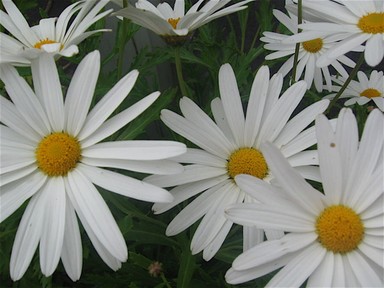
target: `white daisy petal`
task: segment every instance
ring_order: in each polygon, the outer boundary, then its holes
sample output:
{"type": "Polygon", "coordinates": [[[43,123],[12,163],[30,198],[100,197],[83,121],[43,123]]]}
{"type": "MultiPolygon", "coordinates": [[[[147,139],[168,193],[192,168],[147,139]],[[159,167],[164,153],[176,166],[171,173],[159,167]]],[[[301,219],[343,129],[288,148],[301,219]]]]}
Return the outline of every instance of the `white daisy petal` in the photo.
{"type": "Polygon", "coordinates": [[[342,198],[343,187],[342,168],[339,150],[344,148],[338,146],[334,132],[327,118],[323,115],[319,115],[316,119],[316,130],[318,142],[318,147],[320,170],[324,192],[327,197],[332,203],[339,204],[342,198]]]}
{"type": "Polygon", "coordinates": [[[38,192],[45,182],[47,178],[40,173],[36,172],[25,177],[21,183],[16,181],[1,187],[0,216],[0,223],[4,220],[15,211],[28,199],[38,192]]]}
{"type": "Polygon", "coordinates": [[[219,168],[200,165],[187,165],[182,173],[178,174],[176,178],[175,175],[152,175],[146,178],[145,181],[154,185],[162,187],[170,187],[207,179],[219,177],[225,175],[226,180],[228,178],[226,169],[219,168]]]}
{"type": "Polygon", "coordinates": [[[292,156],[288,158],[287,159],[291,166],[293,167],[309,165],[318,165],[319,161],[318,158],[318,151],[316,150],[307,150],[302,152],[301,152],[292,156]]]}
{"type": "Polygon", "coordinates": [[[11,182],[19,180],[29,175],[37,169],[36,165],[33,162],[33,164],[26,166],[22,168],[18,168],[18,169],[11,172],[1,174],[0,177],[0,187],[2,187],[7,184],[11,183],[11,182]]]}
{"type": "Polygon", "coordinates": [[[216,238],[216,234],[217,235],[228,220],[224,217],[224,209],[230,204],[236,201],[238,197],[237,193],[233,193],[234,185],[233,183],[226,185],[219,191],[223,196],[222,198],[214,203],[203,218],[195,232],[191,242],[191,250],[193,254],[199,253],[201,251],[212,241],[216,238]]]}
{"type": "MultiPolygon", "coordinates": [[[[277,187],[257,178],[250,175],[246,175],[242,174],[235,177],[235,181],[237,185],[253,199],[258,201],[258,203],[263,204],[273,205],[276,209],[296,211],[297,213],[307,215],[304,217],[309,217],[313,214],[307,212],[306,210],[299,207],[293,202],[283,196],[285,192],[277,187]]],[[[249,208],[252,209],[252,204],[249,204],[249,208]]],[[[247,206],[241,206],[238,208],[245,207],[247,206]]]]}
{"type": "Polygon", "coordinates": [[[227,185],[229,185],[229,182],[224,182],[209,189],[195,199],[182,210],[169,224],[166,230],[166,236],[172,236],[177,234],[184,230],[201,218],[205,214],[208,212],[212,205],[225,187],[227,185]]]}
{"type": "Polygon", "coordinates": [[[133,87],[139,74],[137,70],[133,70],[121,79],[93,108],[88,115],[82,128],[78,136],[80,142],[93,133],[110,115],[117,107],[126,97],[133,87]]]}
{"type": "Polygon", "coordinates": [[[100,55],[98,50],[87,55],[79,65],[76,70],[73,76],[66,95],[65,106],[66,123],[65,128],[71,135],[77,136],[84,123],[91,103],[100,69],[100,55]]]}
{"type": "Polygon", "coordinates": [[[266,66],[262,66],[259,70],[253,82],[250,94],[247,110],[245,123],[244,138],[244,144],[249,147],[253,146],[255,142],[260,127],[267,96],[268,95],[269,81],[270,76],[269,72],[269,68],[266,66]]]}
{"type": "Polygon", "coordinates": [[[0,70],[0,77],[6,86],[6,90],[22,116],[26,121],[30,125],[41,135],[45,135],[49,133],[50,127],[46,114],[30,87],[23,78],[19,76],[16,69],[10,66],[1,65],[0,70]]]}
{"type": "Polygon", "coordinates": [[[359,150],[356,155],[355,161],[351,169],[349,180],[346,186],[346,190],[356,193],[350,198],[350,205],[353,205],[357,199],[360,199],[361,195],[358,193],[362,193],[364,189],[359,189],[362,185],[366,185],[364,179],[367,179],[369,174],[371,174],[376,165],[378,159],[384,142],[384,137],[383,133],[377,133],[377,131],[384,131],[384,117],[379,110],[372,111],[367,119],[359,147],[359,150]]]}
{"type": "Polygon", "coordinates": [[[137,160],[157,160],[164,159],[179,155],[186,152],[186,146],[182,143],[170,141],[159,141],[133,140],[131,141],[125,141],[103,142],[84,149],[81,154],[88,157],[116,159],[137,160]]]}
{"type": "Polygon", "coordinates": [[[384,40],[382,35],[383,33],[379,34],[377,34],[373,35],[370,39],[367,40],[365,47],[366,47],[364,53],[365,60],[367,64],[373,67],[379,65],[382,60],[384,56],[384,40]]]}
{"type": "Polygon", "coordinates": [[[234,136],[233,136],[227,120],[225,114],[221,99],[217,97],[211,101],[211,108],[214,119],[217,125],[223,132],[228,139],[233,143],[234,143],[234,136]]]}
{"type": "Polygon", "coordinates": [[[314,242],[317,237],[315,233],[304,233],[300,234],[287,234],[282,238],[278,240],[268,241],[262,243],[248,250],[244,253],[237,257],[232,264],[234,269],[239,270],[249,269],[253,267],[259,266],[275,260],[286,254],[297,251],[303,249],[314,242]],[[254,257],[254,255],[258,255],[258,257],[254,257]]]}
{"type": "Polygon", "coordinates": [[[80,232],[76,216],[75,211],[67,195],[66,200],[65,208],[66,206],[65,219],[65,227],[63,244],[61,254],[61,259],[66,272],[72,281],[76,281],[80,279],[82,268],[82,258],[83,258],[81,241],[80,232]]]}
{"type": "MultiPolygon", "coordinates": [[[[335,258],[337,254],[333,254],[332,252],[327,252],[325,255],[323,260],[319,265],[314,271],[308,279],[307,286],[308,287],[336,287],[338,286],[331,285],[335,267],[335,258]]],[[[344,286],[339,286],[342,287],[344,286]]]]}
{"type": "Polygon", "coordinates": [[[259,229],[255,227],[251,226],[243,226],[243,251],[249,250],[251,248],[263,242],[264,240],[264,231],[263,229],[259,229]]]}
{"type": "Polygon", "coordinates": [[[63,96],[60,82],[58,73],[55,62],[52,56],[47,54],[43,54],[36,60],[32,61],[32,74],[38,74],[37,78],[40,80],[37,85],[40,89],[39,93],[46,112],[53,131],[62,131],[64,127],[64,107],[63,96]],[[37,69],[35,68],[37,65],[37,69]]]}
{"type": "Polygon", "coordinates": [[[12,129],[6,126],[0,124],[1,143],[0,144],[3,147],[9,147],[20,148],[32,151],[35,149],[36,144],[35,142],[30,140],[23,135],[21,135],[12,129]]]}
{"type": "Polygon", "coordinates": [[[383,283],[382,279],[380,279],[381,276],[377,275],[373,268],[372,268],[370,264],[364,257],[360,255],[360,253],[356,251],[352,251],[352,252],[346,254],[346,257],[356,277],[359,281],[360,283],[364,283],[364,286],[369,287],[381,287],[383,283]]]}
{"type": "Polygon", "coordinates": [[[104,167],[115,168],[133,171],[150,174],[164,175],[181,173],[184,169],[182,165],[176,162],[168,160],[152,160],[142,161],[134,160],[112,159],[105,159],[82,157],[81,163],[91,166],[104,167]]]}
{"type": "Polygon", "coordinates": [[[222,168],[226,168],[227,166],[227,160],[225,159],[220,158],[205,151],[200,149],[192,148],[187,148],[187,152],[178,156],[174,157],[172,157],[172,160],[177,161],[183,163],[189,163],[198,164],[216,167],[222,168]]]}
{"type": "Polygon", "coordinates": [[[291,196],[295,198],[295,200],[302,204],[304,208],[308,210],[308,212],[313,213],[316,215],[321,211],[323,206],[322,201],[323,198],[321,193],[316,190],[303,179],[298,173],[293,170],[285,159],[284,159],[282,154],[278,151],[276,147],[270,144],[267,144],[262,146],[262,151],[266,158],[269,166],[273,174],[279,181],[279,182],[291,196]]]}
{"type": "Polygon", "coordinates": [[[233,224],[231,221],[226,221],[219,231],[216,235],[214,239],[204,248],[203,253],[203,259],[206,261],[210,261],[219,250],[223,243],[231,228],[233,224]]]}
{"type": "Polygon", "coordinates": [[[15,239],[13,244],[10,262],[10,274],[12,279],[16,281],[22,278],[30,263],[38,245],[43,228],[44,211],[47,204],[45,196],[39,193],[32,197],[24,213],[18,228],[15,239]]]}
{"type": "MultiPolygon", "coordinates": [[[[121,262],[119,259],[112,255],[108,248],[99,239],[97,235],[93,230],[93,229],[85,218],[82,219],[80,215],[78,214],[79,217],[86,232],[88,236],[91,241],[93,246],[101,258],[111,269],[115,271],[121,268],[121,262]]],[[[68,181],[66,181],[66,188],[68,192],[68,196],[70,194],[76,193],[77,192],[73,191],[68,181]]]]}
{"type": "Polygon", "coordinates": [[[284,127],[281,132],[278,136],[273,142],[278,147],[282,146],[288,143],[293,139],[311,123],[314,121],[317,115],[323,113],[329,104],[329,100],[321,100],[307,107],[290,120],[288,122],[284,127]]]}
{"type": "Polygon", "coordinates": [[[242,146],[244,145],[244,128],[245,122],[243,109],[240,98],[239,92],[236,81],[236,78],[232,69],[229,64],[225,64],[221,66],[219,73],[219,81],[220,93],[222,100],[224,111],[233,135],[235,139],[237,145],[242,146]]]}
{"type": "Polygon", "coordinates": [[[82,147],[87,147],[92,145],[106,138],[114,133],[134,119],[142,113],[146,109],[160,96],[160,92],[154,92],[139,101],[115,116],[110,119],[106,121],[91,135],[82,141],[82,147]]]}
{"type": "Polygon", "coordinates": [[[266,275],[275,270],[280,268],[288,263],[292,258],[292,254],[288,254],[275,260],[260,266],[259,266],[244,270],[236,270],[232,268],[228,270],[225,276],[227,282],[231,284],[237,284],[245,282],[266,275]]]}
{"type": "MultiPolygon", "coordinates": [[[[152,208],[155,214],[159,214],[169,210],[170,209],[191,197],[195,196],[205,190],[215,186],[228,179],[226,176],[219,176],[221,177],[216,177],[203,180],[197,181],[191,183],[178,186],[169,191],[174,196],[174,200],[170,203],[155,203],[152,208]]],[[[146,179],[143,180],[146,181],[146,179]]]]}
{"type": "Polygon", "coordinates": [[[68,192],[68,195],[76,211],[78,216],[82,223],[86,222],[88,226],[86,228],[87,234],[90,229],[101,244],[109,251],[109,253],[122,262],[126,261],[127,257],[127,248],[123,237],[111,213],[103,199],[91,182],[81,173],[74,169],[67,177],[68,183],[71,188],[68,192]]]}
{"type": "Polygon", "coordinates": [[[314,243],[305,249],[276,274],[272,279],[267,285],[267,287],[291,287],[289,286],[299,287],[313,272],[323,260],[327,251],[318,243],[314,242],[314,243]]]}
{"type": "Polygon", "coordinates": [[[228,218],[234,222],[245,226],[254,225],[260,228],[267,229],[286,230],[298,232],[309,232],[314,231],[313,223],[307,219],[300,212],[292,211],[281,211],[280,207],[275,209],[267,208],[263,208],[263,204],[248,204],[232,205],[227,208],[225,212],[228,218]]]}
{"type": "Polygon", "coordinates": [[[212,137],[217,138],[217,142],[219,142],[226,146],[227,150],[233,150],[234,146],[225,136],[222,132],[207,114],[206,114],[193,102],[187,97],[183,97],[180,101],[180,107],[181,111],[185,117],[185,118],[199,127],[204,127],[207,133],[212,137]]]}
{"type": "MultiPolygon", "coordinates": [[[[15,4],[11,1],[4,1],[3,5],[6,10],[8,14],[10,19],[15,22],[14,23],[16,27],[13,27],[20,31],[20,33],[24,39],[28,41],[30,45],[31,44],[35,44],[39,40],[34,33],[30,33],[31,31],[30,27],[22,14],[17,8],[15,4]]],[[[10,27],[6,28],[13,34],[14,30],[9,30],[10,27]]]]}
{"type": "Polygon", "coordinates": [[[145,201],[156,202],[171,202],[173,199],[172,195],[167,191],[163,189],[133,178],[117,173],[107,170],[96,167],[86,166],[88,165],[79,164],[78,169],[85,175],[89,178],[91,182],[107,190],[129,197],[145,201]]]}
{"type": "Polygon", "coordinates": [[[1,122],[19,134],[25,136],[30,141],[37,143],[41,139],[41,135],[37,134],[39,133],[33,129],[26,123],[24,119],[21,115],[16,109],[15,105],[1,95],[0,99],[1,109],[0,118],[1,122]]]}
{"type": "Polygon", "coordinates": [[[39,252],[40,265],[42,273],[46,276],[50,276],[55,270],[60,259],[64,239],[65,217],[66,210],[65,208],[66,198],[64,184],[62,177],[54,177],[56,178],[51,178],[43,188],[40,193],[47,194],[47,203],[49,203],[44,210],[45,215],[44,216],[43,227],[40,241],[39,252]]]}
{"type": "Polygon", "coordinates": [[[303,81],[301,81],[296,83],[287,89],[285,93],[281,96],[276,104],[271,110],[269,114],[266,118],[261,128],[257,139],[257,143],[261,143],[265,141],[274,141],[281,131],[291,115],[294,109],[295,109],[302,98],[306,90],[306,83],[303,81]]]}
{"type": "Polygon", "coordinates": [[[383,257],[382,252],[383,254],[383,249],[382,242],[379,241],[382,239],[379,239],[377,244],[381,246],[377,247],[374,247],[370,245],[368,245],[364,242],[361,243],[358,248],[361,253],[370,259],[374,262],[379,266],[382,266],[383,264],[383,257]]]}
{"type": "Polygon", "coordinates": [[[231,153],[229,147],[223,143],[219,141],[215,141],[211,138],[209,133],[200,127],[180,116],[175,113],[168,110],[161,110],[161,120],[170,128],[177,133],[181,135],[197,145],[208,152],[220,157],[224,158],[231,153]]]}
{"type": "Polygon", "coordinates": [[[352,112],[350,109],[342,109],[339,114],[336,130],[336,138],[337,146],[344,147],[341,149],[339,149],[340,156],[343,164],[342,171],[343,175],[342,179],[343,185],[345,185],[348,173],[356,154],[358,147],[358,128],[352,112]]]}
{"type": "Polygon", "coordinates": [[[366,218],[371,217],[374,213],[379,213],[381,207],[377,207],[376,202],[381,200],[383,196],[383,183],[382,179],[383,173],[383,169],[377,169],[370,179],[368,179],[366,187],[363,188],[359,194],[360,198],[346,199],[344,200],[353,208],[354,208],[357,213],[361,213],[361,217],[366,218]]]}
{"type": "Polygon", "coordinates": [[[29,151],[24,149],[19,149],[8,147],[2,147],[1,152],[1,158],[0,169],[2,174],[4,173],[13,172],[26,167],[36,162],[35,156],[33,151],[29,151]]]}

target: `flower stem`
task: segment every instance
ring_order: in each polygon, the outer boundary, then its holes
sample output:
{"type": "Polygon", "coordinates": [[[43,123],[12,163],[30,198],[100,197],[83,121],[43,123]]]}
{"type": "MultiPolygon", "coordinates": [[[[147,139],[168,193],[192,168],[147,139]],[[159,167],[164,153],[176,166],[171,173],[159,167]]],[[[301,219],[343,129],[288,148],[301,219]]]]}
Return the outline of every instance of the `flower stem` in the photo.
{"type": "Polygon", "coordinates": [[[168,288],[173,288],[171,286],[165,277],[164,273],[161,273],[160,276],[163,282],[166,286],[168,288]]]}
{"type": "MultiPolygon", "coordinates": [[[[300,43],[296,43],[294,57],[294,61],[292,71],[292,84],[296,82],[296,74],[298,61],[299,51],[301,43],[299,42],[300,43]]],[[[302,22],[302,0],[298,0],[298,24],[299,26],[302,22]]],[[[300,30],[302,29],[298,29],[298,32],[302,31],[300,30]]]]}
{"type": "Polygon", "coordinates": [[[361,53],[360,57],[358,60],[358,61],[346,80],[343,85],[335,96],[330,103],[326,111],[325,110],[325,114],[327,114],[329,113],[331,109],[335,104],[347,87],[348,85],[351,81],[356,75],[360,67],[364,61],[364,53],[361,53]]]}
{"type": "Polygon", "coordinates": [[[175,63],[177,76],[179,85],[182,95],[183,96],[188,96],[188,94],[186,88],[184,78],[183,80],[182,66],[180,52],[181,47],[177,46],[174,50],[175,63]]]}

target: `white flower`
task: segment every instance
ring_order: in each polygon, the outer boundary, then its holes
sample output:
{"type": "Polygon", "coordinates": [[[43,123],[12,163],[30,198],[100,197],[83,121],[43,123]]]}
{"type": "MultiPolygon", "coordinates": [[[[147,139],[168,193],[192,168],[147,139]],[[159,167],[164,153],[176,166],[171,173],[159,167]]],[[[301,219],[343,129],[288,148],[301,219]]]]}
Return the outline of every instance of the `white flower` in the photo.
{"type": "MultiPolygon", "coordinates": [[[[325,80],[327,91],[331,91],[332,87],[332,83],[328,65],[320,68],[316,66],[317,59],[332,47],[338,39],[334,36],[315,36],[315,37],[307,41],[300,43],[295,81],[299,80],[305,69],[304,79],[308,85],[308,89],[310,89],[313,82],[317,91],[321,92],[323,88],[323,83],[325,80]]],[[[285,39],[289,38],[289,35],[287,35],[271,32],[264,32],[260,40],[267,43],[264,48],[268,50],[276,51],[266,56],[266,60],[271,60],[276,59],[290,55],[292,55],[282,66],[277,73],[283,73],[283,76],[287,75],[292,69],[294,64],[295,43],[284,43],[285,39]]],[[[273,10],[274,16],[293,34],[297,34],[298,30],[298,19],[294,14],[290,13],[287,15],[278,10],[273,10]]],[[[351,67],[355,67],[355,62],[342,54],[329,64],[341,75],[348,78],[348,73],[341,64],[351,67]]]]}
{"type": "Polygon", "coordinates": [[[312,39],[314,34],[320,33],[324,35],[329,35],[342,34],[343,37],[339,43],[331,48],[318,59],[317,64],[321,67],[326,66],[339,57],[354,49],[360,45],[365,43],[364,57],[367,64],[371,66],[376,66],[382,61],[384,54],[384,1],[371,0],[357,1],[334,0],[312,1],[303,1],[303,10],[311,14],[320,16],[331,22],[307,23],[298,26],[304,31],[286,40],[286,42],[300,42],[312,39]]]}
{"type": "Polygon", "coordinates": [[[317,191],[292,169],[277,148],[267,143],[262,149],[270,168],[281,188],[270,185],[247,175],[238,175],[235,180],[240,187],[260,201],[258,204],[240,204],[230,208],[226,212],[229,218],[238,223],[245,225],[255,225],[260,228],[281,229],[289,233],[280,239],[262,243],[244,252],[235,259],[230,270],[226,273],[226,280],[230,283],[242,283],[262,276],[281,268],[266,287],[300,287],[307,279],[307,287],[383,287],[383,250],[384,246],[383,231],[384,226],[383,217],[384,212],[383,197],[383,150],[384,134],[379,132],[384,130],[384,116],[378,109],[373,110],[368,117],[360,143],[356,121],[350,109],[343,108],[340,113],[335,133],[325,115],[319,115],[316,121],[319,161],[324,193],[317,191]]]}
{"type": "Polygon", "coordinates": [[[97,21],[111,13],[112,9],[103,12],[99,14],[97,13],[110,1],[106,0],[95,1],[97,0],[79,1],[67,7],[58,18],[51,18],[41,19],[38,25],[30,27],[22,14],[11,0],[2,1],[2,2],[7,13],[0,11],[0,23],[13,37],[4,33],[0,33],[0,63],[11,63],[14,65],[30,65],[31,59],[35,58],[42,53],[48,53],[53,55],[57,58],[61,56],[70,57],[78,53],[78,49],[77,45],[86,38],[100,31],[110,31],[106,29],[102,29],[86,32],[87,29],[97,21]],[[73,20],[73,16],[77,13],[76,17],[73,20]]]}
{"type": "Polygon", "coordinates": [[[138,0],[134,7],[128,3],[128,7],[114,13],[115,15],[124,17],[141,26],[151,30],[157,34],[163,36],[187,36],[189,33],[203,25],[217,18],[242,10],[246,8],[245,4],[254,0],[245,0],[224,8],[222,8],[232,0],[210,0],[206,1],[202,0],[197,1],[185,14],[185,0],[175,0],[174,9],[166,2],[160,3],[156,8],[153,4],[146,0],[138,0]]]}
{"type": "MultiPolygon", "coordinates": [[[[375,70],[371,72],[369,79],[365,73],[361,71],[357,72],[358,81],[352,80],[351,81],[343,92],[340,98],[350,98],[344,104],[348,106],[357,103],[362,106],[372,100],[377,106],[381,111],[384,111],[384,82],[383,71],[377,71],[375,70]]],[[[339,78],[335,77],[332,80],[341,86],[334,86],[332,91],[339,91],[344,84],[347,78],[341,77],[339,78]]],[[[336,93],[325,96],[330,99],[335,97],[336,93]]]]}
{"type": "MultiPolygon", "coordinates": [[[[219,83],[221,98],[214,99],[211,104],[211,108],[215,122],[187,97],[181,98],[180,107],[183,117],[168,110],[162,110],[161,118],[166,125],[201,148],[189,148],[186,154],[171,159],[184,163],[189,163],[182,174],[165,176],[151,175],[144,180],[161,187],[175,187],[170,192],[176,197],[172,203],[166,204],[155,203],[153,208],[156,213],[161,213],[192,197],[198,196],[175,217],[166,230],[166,235],[176,235],[203,217],[192,239],[191,248],[193,255],[202,251],[204,259],[209,260],[216,254],[226,237],[233,223],[225,218],[224,210],[229,204],[252,200],[236,184],[233,179],[237,174],[248,173],[269,182],[272,178],[263,156],[259,149],[260,145],[266,141],[275,143],[295,169],[307,178],[320,180],[318,170],[313,165],[317,164],[317,151],[303,151],[316,143],[314,128],[305,129],[315,118],[327,108],[329,101],[320,101],[308,107],[289,121],[289,119],[306,92],[306,83],[302,81],[297,82],[280,97],[283,79],[280,73],[270,78],[268,66],[261,67],[256,76],[251,91],[246,116],[244,115],[242,103],[233,70],[228,63],[221,67],[219,74],[219,83]]],[[[257,235],[259,242],[263,240],[264,231],[245,228],[244,245],[245,249],[253,245],[256,239],[250,235],[257,235]]],[[[280,237],[283,233],[267,231],[267,237],[280,237]]]]}
{"type": "Polygon", "coordinates": [[[79,65],[68,88],[64,102],[54,58],[45,53],[32,62],[32,72],[34,81],[35,93],[11,65],[1,65],[0,76],[12,101],[0,96],[2,111],[0,119],[1,143],[1,191],[0,198],[1,222],[22,205],[27,199],[31,198],[19,225],[13,246],[10,264],[10,273],[13,280],[20,279],[28,267],[39,243],[39,256],[42,273],[47,276],[51,275],[56,268],[60,258],[69,277],[74,281],[80,278],[82,266],[82,251],[80,235],[76,215],[80,220],[93,245],[105,263],[114,270],[118,270],[127,257],[127,248],[123,237],[108,207],[94,185],[116,193],[141,200],[154,202],[171,201],[173,197],[165,190],[121,174],[98,167],[108,167],[148,173],[176,173],[183,169],[181,165],[165,159],[185,152],[185,144],[168,141],[119,141],[98,143],[121,128],[140,114],[157,99],[160,93],[154,92],[130,107],[110,118],[109,117],[118,105],[124,100],[136,81],[139,72],[134,70],[121,79],[88,113],[100,68],[100,54],[96,51],[87,55],[79,65]]]}

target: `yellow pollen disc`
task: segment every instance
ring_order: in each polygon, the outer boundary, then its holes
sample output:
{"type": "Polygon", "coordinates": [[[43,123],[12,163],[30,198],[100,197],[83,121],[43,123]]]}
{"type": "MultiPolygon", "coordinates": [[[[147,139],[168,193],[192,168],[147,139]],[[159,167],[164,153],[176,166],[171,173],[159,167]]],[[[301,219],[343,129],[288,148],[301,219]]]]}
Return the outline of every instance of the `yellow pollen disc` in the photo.
{"type": "Polygon", "coordinates": [[[177,29],[177,25],[180,19],[180,17],[178,18],[170,18],[167,20],[170,25],[171,23],[171,26],[175,29],[177,29]]]}
{"type": "Polygon", "coordinates": [[[341,205],[334,205],[325,209],[318,217],[316,223],[316,231],[318,235],[318,240],[326,249],[335,253],[346,253],[356,249],[362,240],[364,235],[364,227],[360,217],[351,208],[341,205]]]}
{"type": "Polygon", "coordinates": [[[316,53],[322,49],[323,45],[323,41],[321,38],[317,38],[315,39],[303,42],[302,43],[303,49],[307,51],[308,52],[312,53],[316,53]]]}
{"type": "Polygon", "coordinates": [[[357,25],[362,31],[366,33],[373,34],[384,33],[384,12],[377,13],[376,11],[375,13],[370,13],[360,18],[358,23],[357,25]]]}
{"type": "MultiPolygon", "coordinates": [[[[50,41],[47,37],[47,39],[41,40],[34,45],[34,48],[41,49],[42,46],[48,44],[53,44],[58,42],[51,40],[50,41]]],[[[62,49],[62,44],[61,47],[62,49]]]]}
{"type": "Polygon", "coordinates": [[[81,148],[79,143],[77,139],[65,133],[54,133],[47,136],[41,140],[35,152],[37,162],[38,166],[46,175],[51,176],[64,176],[71,170],[75,168],[81,157],[81,148]]]}
{"type": "Polygon", "coordinates": [[[360,93],[360,96],[363,96],[368,98],[372,98],[381,96],[381,92],[376,89],[370,88],[369,88],[365,90],[360,93]]]}
{"type": "Polygon", "coordinates": [[[228,175],[232,178],[239,174],[246,174],[254,176],[261,179],[265,178],[268,173],[268,167],[263,155],[259,150],[252,148],[241,148],[232,153],[229,158],[227,165],[228,175]]]}

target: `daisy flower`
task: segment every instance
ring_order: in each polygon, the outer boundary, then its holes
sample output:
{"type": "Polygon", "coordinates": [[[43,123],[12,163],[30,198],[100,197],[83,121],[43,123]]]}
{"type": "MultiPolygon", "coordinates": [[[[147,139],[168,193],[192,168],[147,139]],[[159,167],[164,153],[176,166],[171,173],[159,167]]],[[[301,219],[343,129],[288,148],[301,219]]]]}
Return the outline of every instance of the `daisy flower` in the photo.
{"type": "Polygon", "coordinates": [[[30,27],[25,18],[11,0],[1,1],[7,13],[0,9],[0,23],[13,37],[4,33],[0,33],[0,63],[10,63],[14,65],[30,65],[30,60],[37,57],[42,53],[48,53],[53,55],[57,58],[61,56],[70,57],[78,53],[78,44],[86,38],[98,32],[110,30],[102,29],[86,32],[87,29],[96,22],[110,13],[113,9],[97,14],[110,1],[106,0],[99,0],[79,1],[69,6],[62,12],[58,18],[51,18],[41,19],[38,25],[30,27]],[[77,13],[76,17],[73,16],[77,13]]]}
{"type": "MultiPolygon", "coordinates": [[[[175,187],[170,191],[174,196],[174,202],[167,204],[156,203],[153,207],[155,213],[165,212],[185,200],[195,198],[170,222],[165,233],[170,236],[178,234],[202,218],[191,242],[191,248],[193,255],[203,250],[203,258],[208,261],[216,254],[226,237],[233,223],[225,217],[224,210],[229,204],[252,200],[234,183],[234,177],[238,174],[249,174],[269,182],[273,177],[259,148],[266,140],[276,144],[294,168],[307,178],[320,180],[318,170],[313,165],[317,164],[317,151],[303,151],[317,142],[313,128],[305,129],[315,118],[327,108],[329,101],[320,101],[308,107],[289,121],[289,119],[306,92],[306,84],[303,80],[294,84],[280,97],[283,79],[280,73],[270,79],[269,69],[266,65],[259,69],[252,86],[246,116],[244,115],[242,103],[233,70],[228,63],[219,68],[219,83],[221,98],[214,99],[210,104],[215,122],[193,102],[184,96],[180,102],[181,116],[168,110],[162,110],[161,120],[170,128],[201,148],[188,148],[185,154],[172,159],[187,164],[184,171],[177,175],[151,175],[144,180],[160,187],[175,187]]],[[[244,233],[244,248],[251,247],[257,235],[257,242],[264,239],[264,231],[245,228],[244,233]]],[[[267,237],[280,237],[283,233],[267,231],[267,237]]]]}
{"type": "Polygon", "coordinates": [[[114,13],[117,16],[121,16],[129,19],[133,22],[152,31],[161,36],[167,41],[171,42],[176,42],[189,37],[191,32],[203,25],[215,19],[247,8],[247,6],[243,6],[252,0],[245,0],[224,8],[222,8],[232,0],[199,0],[185,13],[185,0],[176,0],[173,8],[166,2],[161,3],[156,7],[147,0],[139,0],[135,3],[135,7],[129,4],[128,7],[114,13]]]}
{"type": "MultiPolygon", "coordinates": [[[[313,82],[317,91],[322,92],[324,80],[328,91],[332,91],[332,85],[331,76],[328,65],[321,68],[316,66],[317,59],[332,47],[338,39],[334,36],[319,36],[300,43],[296,75],[294,80],[298,81],[304,72],[304,81],[306,81],[310,90],[313,82]]],[[[266,56],[266,60],[271,60],[280,58],[291,55],[291,56],[281,67],[278,72],[283,74],[283,76],[287,75],[292,69],[294,64],[295,43],[284,43],[285,39],[289,38],[289,35],[287,35],[271,32],[264,32],[260,40],[267,43],[264,45],[264,49],[276,51],[266,56]]],[[[288,12],[288,16],[279,10],[273,10],[273,14],[277,19],[281,23],[293,34],[297,34],[298,28],[298,21],[297,16],[288,12]]],[[[329,64],[340,74],[345,77],[348,77],[348,73],[341,64],[343,64],[349,67],[355,67],[355,62],[342,54],[329,64]]]]}
{"type": "MultiPolygon", "coordinates": [[[[344,104],[348,106],[357,103],[362,106],[372,100],[381,111],[384,111],[384,82],[383,71],[377,71],[375,70],[371,72],[369,79],[364,72],[360,71],[357,73],[358,81],[352,80],[348,85],[344,91],[340,98],[349,98],[344,104]]],[[[333,81],[341,86],[334,86],[332,90],[338,92],[344,84],[347,78],[342,77],[338,78],[334,76],[333,81]]],[[[331,100],[335,97],[336,93],[325,96],[331,100]]]]}
{"type": "Polygon", "coordinates": [[[115,132],[141,113],[158,98],[160,93],[154,92],[130,107],[107,120],[118,105],[124,100],[136,81],[139,72],[134,70],[121,79],[88,113],[100,68],[100,53],[96,51],[85,57],[79,65],[73,77],[64,100],[54,59],[47,54],[43,54],[37,60],[31,61],[35,92],[29,86],[26,81],[17,74],[16,69],[9,65],[0,65],[0,76],[12,101],[0,96],[2,111],[0,118],[1,144],[1,163],[0,222],[4,220],[30,198],[18,228],[13,245],[10,263],[10,276],[15,281],[22,277],[29,265],[38,245],[41,270],[45,276],[51,275],[57,267],[60,258],[69,277],[74,281],[80,278],[82,266],[82,251],[79,226],[77,220],[79,218],[94,247],[104,262],[116,271],[127,258],[127,248],[123,237],[110,211],[95,186],[126,196],[146,201],[157,202],[172,202],[172,196],[168,191],[101,167],[108,167],[148,173],[176,173],[182,169],[181,165],[165,159],[183,153],[186,149],[184,144],[170,141],[131,141],[99,142],[115,132]]]}
{"type": "Polygon", "coordinates": [[[307,41],[313,38],[313,33],[320,33],[328,35],[342,34],[343,36],[340,42],[332,47],[318,59],[317,64],[321,67],[327,66],[340,56],[345,54],[351,51],[360,45],[364,43],[364,55],[366,63],[371,66],[376,66],[382,61],[384,54],[384,2],[375,0],[356,1],[340,0],[326,0],[322,1],[303,1],[303,10],[321,17],[332,23],[318,22],[320,23],[304,23],[298,26],[304,31],[286,40],[287,43],[307,41]]]}
{"type": "Polygon", "coordinates": [[[237,223],[272,229],[282,229],[288,233],[280,239],[264,242],[244,252],[235,259],[230,270],[225,274],[228,283],[242,283],[265,275],[275,270],[280,269],[266,286],[271,287],[300,287],[307,280],[307,287],[383,287],[383,213],[383,151],[384,133],[377,133],[384,130],[384,116],[378,109],[373,110],[368,117],[363,134],[359,143],[358,129],[355,117],[350,109],[344,108],[339,115],[335,132],[325,115],[319,115],[316,121],[319,161],[324,193],[318,191],[305,181],[290,165],[274,145],[266,144],[262,149],[268,164],[280,187],[268,185],[256,178],[245,175],[238,175],[235,180],[240,187],[255,197],[260,203],[234,205],[226,211],[227,216],[237,223]]]}

